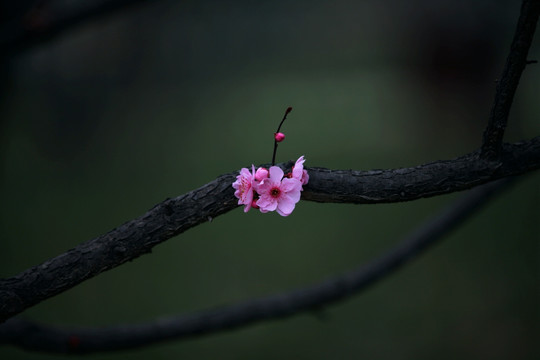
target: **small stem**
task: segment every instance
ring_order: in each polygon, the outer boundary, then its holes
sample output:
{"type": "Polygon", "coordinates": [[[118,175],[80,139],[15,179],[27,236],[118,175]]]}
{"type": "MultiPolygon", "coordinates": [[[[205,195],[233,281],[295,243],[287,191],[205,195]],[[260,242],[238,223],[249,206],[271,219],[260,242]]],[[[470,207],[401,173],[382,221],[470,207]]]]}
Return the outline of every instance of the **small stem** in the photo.
{"type": "MultiPolygon", "coordinates": [[[[286,119],[289,112],[290,113],[292,111],[292,107],[288,107],[286,110],[282,120],[281,121],[279,125],[275,134],[279,133],[281,128],[281,127],[286,119]]],[[[277,140],[274,140],[274,146],[272,160],[271,164],[272,164],[273,167],[275,164],[275,160],[278,144],[277,140]]]]}
{"type": "Polygon", "coordinates": [[[275,158],[277,150],[278,144],[276,140],[274,144],[273,155],[271,165],[272,166],[276,165],[275,164],[275,158]]]}

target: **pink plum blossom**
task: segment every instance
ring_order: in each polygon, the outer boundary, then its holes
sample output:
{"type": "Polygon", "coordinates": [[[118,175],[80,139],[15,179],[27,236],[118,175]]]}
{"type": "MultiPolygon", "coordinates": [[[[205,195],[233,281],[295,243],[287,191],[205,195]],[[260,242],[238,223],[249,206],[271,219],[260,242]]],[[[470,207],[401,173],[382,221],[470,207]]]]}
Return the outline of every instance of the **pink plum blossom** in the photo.
{"type": "Polygon", "coordinates": [[[251,174],[247,168],[242,168],[239,176],[238,174],[237,179],[232,185],[236,190],[234,194],[238,199],[238,205],[245,204],[244,212],[248,212],[252,206],[254,191],[254,178],[255,170],[253,164],[251,174]]]}
{"type": "Polygon", "coordinates": [[[292,169],[292,178],[297,179],[301,182],[302,186],[303,185],[307,184],[309,180],[309,176],[306,170],[303,169],[303,164],[305,161],[304,156],[301,156],[296,162],[292,169]]]}
{"type": "Polygon", "coordinates": [[[272,166],[269,170],[269,178],[263,179],[259,185],[257,191],[259,195],[259,200],[255,203],[259,207],[261,212],[276,211],[282,216],[287,216],[291,214],[295,207],[295,205],[300,199],[300,192],[302,189],[302,185],[300,180],[295,178],[283,178],[284,173],[278,166],[272,166]]]}

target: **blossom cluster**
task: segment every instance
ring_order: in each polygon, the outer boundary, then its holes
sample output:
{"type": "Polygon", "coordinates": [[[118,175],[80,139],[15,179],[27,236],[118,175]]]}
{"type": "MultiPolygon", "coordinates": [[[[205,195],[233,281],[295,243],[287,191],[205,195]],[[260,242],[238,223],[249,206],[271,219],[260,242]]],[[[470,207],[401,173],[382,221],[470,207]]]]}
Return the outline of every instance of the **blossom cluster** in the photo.
{"type": "Polygon", "coordinates": [[[234,183],[232,185],[235,190],[235,195],[238,199],[238,205],[244,204],[244,212],[248,212],[252,208],[258,209],[263,213],[271,211],[275,211],[282,216],[287,216],[291,214],[300,198],[303,185],[308,184],[309,176],[307,172],[303,167],[305,160],[303,155],[296,162],[290,173],[284,174],[283,170],[276,166],[272,166],[268,169],[261,167],[256,170],[253,164],[251,171],[246,168],[242,168],[234,183]]]}

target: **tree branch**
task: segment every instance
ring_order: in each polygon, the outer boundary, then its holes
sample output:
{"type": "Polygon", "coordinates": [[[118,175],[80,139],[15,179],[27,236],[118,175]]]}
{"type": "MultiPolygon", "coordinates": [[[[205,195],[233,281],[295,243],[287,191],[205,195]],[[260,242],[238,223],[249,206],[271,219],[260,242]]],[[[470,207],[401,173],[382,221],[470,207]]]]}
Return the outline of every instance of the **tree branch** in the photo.
{"type": "Polygon", "coordinates": [[[29,350],[57,353],[87,353],[127,349],[144,346],[167,340],[199,336],[248,325],[257,322],[287,317],[303,312],[316,310],[360,292],[370,285],[400,268],[472,215],[475,211],[489,200],[493,194],[510,183],[507,179],[480,187],[465,195],[438,215],[426,222],[392,249],[379,258],[354,270],[314,285],[217,309],[203,311],[189,315],[165,318],[146,323],[97,328],[75,327],[52,327],[15,318],[0,326],[0,343],[11,344],[29,350]]]}
{"type": "MultiPolygon", "coordinates": [[[[238,172],[224,175],[197,189],[173,199],[168,199],[157,205],[140,217],[128,222],[105,234],[81,244],[65,253],[26,270],[11,278],[0,280],[0,323],[44,300],[60,293],[102,272],[113,268],[151,251],[154,246],[195,226],[238,207],[231,185],[238,172]]],[[[310,181],[302,195],[305,200],[346,203],[382,203],[408,201],[463,190],[501,178],[517,175],[540,168],[540,136],[529,141],[504,146],[500,163],[489,162],[479,159],[477,151],[456,159],[431,163],[411,168],[372,171],[332,170],[317,168],[309,168],[310,181]]]]}
{"type": "MultiPolygon", "coordinates": [[[[517,175],[540,168],[540,137],[522,143],[502,145],[502,140],[510,108],[526,59],[540,10],[540,0],[524,0],[514,40],[501,80],[498,84],[494,104],[481,150],[453,160],[440,161],[411,168],[369,171],[338,171],[316,168],[310,168],[310,182],[302,195],[305,200],[325,202],[374,203],[406,201],[463,190],[504,177],[517,175]]],[[[237,207],[231,186],[236,173],[229,173],[198,189],[173,199],[168,199],[154,207],[141,217],[126,223],[104,235],[86,242],[63,254],[8,279],[0,279],[0,323],[44,300],[64,291],[98,274],[151,251],[152,247],[205,221],[237,207]]],[[[114,10],[135,0],[111,0],[99,6],[90,6],[87,11],[70,16],[59,17],[57,21],[47,24],[46,31],[38,35],[25,30],[21,39],[30,44],[37,39],[53,35],[94,15],[114,10]]],[[[20,44],[16,41],[4,43],[0,44],[20,44]]]]}
{"type": "Polygon", "coordinates": [[[30,13],[22,18],[8,24],[3,27],[0,33],[0,53],[12,53],[24,50],[36,44],[50,40],[62,34],[87,21],[103,16],[112,14],[129,6],[145,1],[146,0],[102,0],[100,1],[94,1],[90,4],[79,6],[75,9],[53,12],[48,9],[46,2],[38,8],[30,9],[30,13]]]}
{"type": "Polygon", "coordinates": [[[540,0],[524,0],[522,4],[520,15],[508,57],[500,79],[497,84],[496,92],[494,101],[490,115],[488,124],[483,135],[483,142],[481,152],[482,158],[493,160],[498,159],[502,149],[503,138],[510,110],[522,72],[527,64],[527,55],[532,42],[540,12],[540,0]]]}
{"type": "Polygon", "coordinates": [[[451,160],[439,161],[408,168],[385,170],[359,171],[347,170],[309,169],[310,181],[302,196],[303,199],[322,202],[366,204],[371,203],[386,203],[407,201],[444,194],[471,188],[477,185],[507,176],[516,175],[539,168],[540,142],[540,137],[536,137],[530,141],[512,144],[505,144],[501,156],[501,162],[496,164],[480,159],[477,152],[470,153],[459,158],[451,160]]]}

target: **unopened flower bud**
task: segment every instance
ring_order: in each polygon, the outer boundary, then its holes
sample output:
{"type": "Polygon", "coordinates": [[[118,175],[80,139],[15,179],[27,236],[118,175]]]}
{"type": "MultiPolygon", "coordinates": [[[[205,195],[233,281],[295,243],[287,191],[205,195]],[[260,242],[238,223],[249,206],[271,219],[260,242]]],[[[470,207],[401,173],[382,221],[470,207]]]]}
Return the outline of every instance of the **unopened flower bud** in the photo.
{"type": "Polygon", "coordinates": [[[267,169],[263,167],[259,167],[255,173],[255,178],[257,181],[261,181],[266,178],[268,178],[268,175],[269,173],[267,169]]]}
{"type": "Polygon", "coordinates": [[[280,142],[284,140],[285,139],[285,135],[283,133],[279,132],[274,134],[275,141],[280,142]]]}

